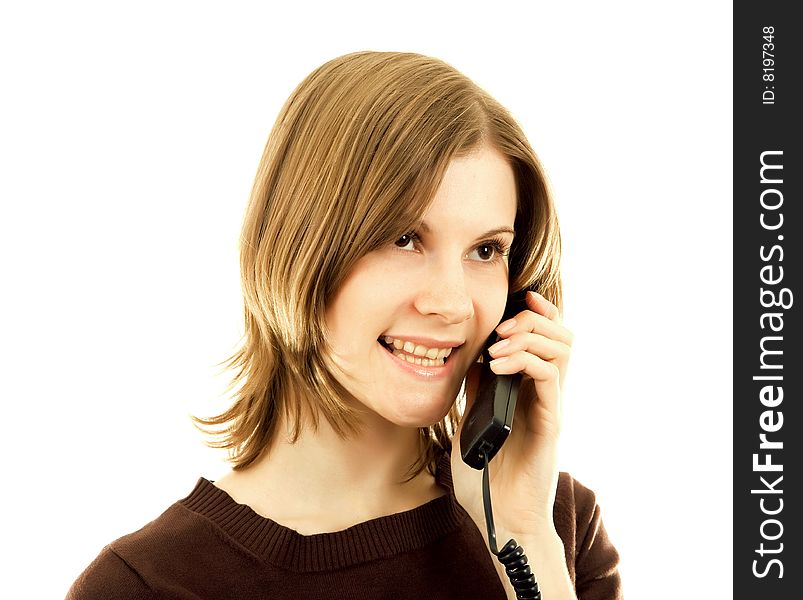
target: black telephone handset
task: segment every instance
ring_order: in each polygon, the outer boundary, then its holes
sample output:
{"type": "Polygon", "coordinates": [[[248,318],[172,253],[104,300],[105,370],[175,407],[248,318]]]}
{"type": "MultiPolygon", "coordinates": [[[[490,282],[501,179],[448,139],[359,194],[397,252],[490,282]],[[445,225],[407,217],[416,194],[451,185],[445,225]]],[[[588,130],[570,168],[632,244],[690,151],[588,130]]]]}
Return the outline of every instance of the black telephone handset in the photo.
{"type": "MultiPolygon", "coordinates": [[[[461,455],[465,463],[474,468],[483,471],[483,502],[490,549],[502,565],[516,592],[516,599],[541,600],[540,589],[523,548],[512,538],[500,550],[497,546],[491,501],[488,464],[505,442],[511,430],[521,381],[523,376],[519,373],[512,375],[496,375],[488,364],[492,358],[486,349],[500,338],[494,331],[489,337],[482,351],[482,364],[476,396],[470,411],[465,415],[460,436],[461,455]]],[[[502,321],[509,319],[527,308],[525,299],[527,288],[509,296],[502,321]]]]}
{"type": "MultiPolygon", "coordinates": [[[[482,366],[475,400],[470,411],[464,417],[465,422],[460,435],[461,454],[464,462],[475,469],[482,470],[485,464],[485,454],[489,462],[503,445],[511,430],[522,374],[498,375],[493,372],[488,364],[492,359],[487,350],[490,346],[501,338],[494,331],[484,345],[482,352],[482,366]]],[[[525,289],[510,295],[502,320],[503,321],[513,317],[526,308],[525,294],[529,290],[525,289]]]]}

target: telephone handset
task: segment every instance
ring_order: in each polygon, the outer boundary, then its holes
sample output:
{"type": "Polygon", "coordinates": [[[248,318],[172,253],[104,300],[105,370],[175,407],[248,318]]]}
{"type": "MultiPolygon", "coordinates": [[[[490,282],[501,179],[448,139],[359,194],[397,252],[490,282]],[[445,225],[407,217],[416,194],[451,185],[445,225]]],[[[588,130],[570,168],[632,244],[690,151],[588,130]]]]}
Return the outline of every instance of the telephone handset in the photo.
{"type": "MultiPolygon", "coordinates": [[[[501,338],[496,332],[492,332],[482,349],[482,363],[477,391],[471,410],[463,417],[465,422],[460,437],[461,455],[465,463],[478,470],[483,469],[486,455],[489,463],[503,445],[511,430],[522,374],[498,375],[492,371],[488,364],[492,359],[487,349],[501,338]]],[[[525,295],[528,290],[524,289],[509,296],[502,321],[509,319],[526,309],[525,295]]]]}
{"type": "MultiPolygon", "coordinates": [[[[489,337],[482,350],[482,364],[476,396],[469,412],[464,415],[460,438],[461,454],[464,462],[475,469],[483,470],[483,502],[490,549],[504,567],[507,575],[516,592],[517,599],[542,600],[536,578],[529,565],[524,549],[513,539],[509,540],[500,551],[497,547],[490,492],[489,473],[489,463],[505,442],[511,430],[522,377],[520,373],[509,375],[496,375],[488,364],[492,358],[486,349],[501,338],[494,331],[489,337]]],[[[509,319],[527,308],[525,299],[527,288],[509,296],[502,321],[509,319]]]]}

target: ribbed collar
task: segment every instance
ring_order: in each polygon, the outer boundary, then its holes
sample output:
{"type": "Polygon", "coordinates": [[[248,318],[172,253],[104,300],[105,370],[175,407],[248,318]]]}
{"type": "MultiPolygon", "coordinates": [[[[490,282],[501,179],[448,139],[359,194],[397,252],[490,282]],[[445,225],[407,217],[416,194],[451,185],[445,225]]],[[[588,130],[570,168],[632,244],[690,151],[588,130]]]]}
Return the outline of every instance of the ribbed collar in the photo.
{"type": "Polygon", "coordinates": [[[410,510],[373,519],[337,532],[306,536],[258,514],[247,505],[237,503],[234,499],[207,479],[201,477],[192,492],[179,503],[188,509],[209,519],[240,544],[273,565],[298,572],[311,572],[337,569],[398,554],[423,547],[457,528],[469,516],[456,500],[452,483],[449,453],[443,453],[437,461],[435,479],[449,490],[447,494],[410,510]]]}

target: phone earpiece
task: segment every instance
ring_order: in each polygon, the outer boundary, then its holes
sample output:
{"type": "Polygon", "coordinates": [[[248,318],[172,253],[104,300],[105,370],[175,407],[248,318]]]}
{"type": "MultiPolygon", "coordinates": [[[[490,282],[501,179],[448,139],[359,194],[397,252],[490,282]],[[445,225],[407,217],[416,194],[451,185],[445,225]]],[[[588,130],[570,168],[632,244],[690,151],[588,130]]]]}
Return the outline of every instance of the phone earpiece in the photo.
{"type": "MultiPolygon", "coordinates": [[[[464,417],[464,422],[460,438],[461,455],[465,463],[478,470],[482,469],[486,458],[489,462],[500,449],[510,433],[519,389],[522,378],[521,374],[511,375],[498,375],[493,372],[488,364],[493,359],[487,349],[502,338],[494,330],[488,337],[476,362],[483,364],[480,375],[477,393],[470,411],[464,417]]],[[[509,295],[502,321],[509,319],[526,308],[526,293],[528,289],[524,289],[509,295]]]]}

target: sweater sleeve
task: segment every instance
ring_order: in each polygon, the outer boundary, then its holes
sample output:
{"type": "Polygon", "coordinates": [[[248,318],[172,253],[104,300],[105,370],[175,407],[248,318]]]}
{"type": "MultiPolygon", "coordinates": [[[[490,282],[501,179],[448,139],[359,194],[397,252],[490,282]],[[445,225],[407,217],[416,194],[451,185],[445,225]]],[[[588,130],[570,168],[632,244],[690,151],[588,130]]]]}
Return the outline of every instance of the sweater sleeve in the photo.
{"type": "Polygon", "coordinates": [[[592,491],[575,481],[576,515],[576,546],[575,563],[576,589],[578,600],[623,600],[623,595],[618,567],[619,563],[619,554],[609,539],[602,521],[600,508],[592,491]]]}
{"type": "Polygon", "coordinates": [[[154,600],[156,596],[135,571],[107,545],[94,560],[79,576],[68,592],[65,600],[106,600],[112,598],[116,600],[154,600]]]}

